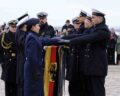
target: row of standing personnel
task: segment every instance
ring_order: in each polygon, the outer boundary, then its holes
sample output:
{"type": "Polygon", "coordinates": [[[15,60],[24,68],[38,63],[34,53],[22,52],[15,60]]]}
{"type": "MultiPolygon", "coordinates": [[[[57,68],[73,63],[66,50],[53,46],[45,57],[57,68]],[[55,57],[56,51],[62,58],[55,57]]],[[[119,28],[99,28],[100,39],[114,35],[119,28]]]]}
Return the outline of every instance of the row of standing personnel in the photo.
{"type": "Polygon", "coordinates": [[[105,78],[107,74],[108,65],[107,54],[106,49],[107,51],[107,44],[110,37],[110,33],[108,28],[106,24],[105,18],[105,14],[97,10],[93,10],[92,14],[92,18],[88,16],[87,15],[84,11],[80,13],[80,17],[74,22],[73,23],[74,26],[80,26],[75,28],[77,29],[71,30],[69,30],[68,35],[61,38],[65,39],[60,43],[64,43],[70,46],[70,53],[68,57],[69,59],[67,66],[67,68],[66,79],[69,80],[69,87],[68,89],[70,96],[106,96],[104,84],[105,84],[105,78]]]}
{"type": "MultiPolygon", "coordinates": [[[[92,18],[88,16],[85,12],[81,12],[79,16],[80,20],[76,19],[74,24],[76,24],[73,26],[80,26],[76,29],[75,27],[71,35],[62,37],[63,38],[59,40],[59,43],[63,44],[67,44],[70,48],[69,59],[67,66],[67,68],[66,79],[69,80],[69,92],[70,96],[105,96],[105,87],[104,89],[105,78],[107,74],[107,61],[106,48],[107,42],[109,38],[109,32],[108,28],[105,23],[105,14],[97,10],[93,10],[92,14],[92,18]]],[[[19,26],[19,29],[16,34],[12,34],[12,32],[5,33],[5,35],[1,35],[1,45],[0,50],[2,57],[1,55],[0,61],[3,62],[3,67],[2,78],[5,82],[6,96],[44,96],[43,91],[43,64],[43,57],[42,59],[43,53],[44,53],[42,49],[43,45],[48,44],[58,43],[58,39],[52,41],[50,39],[42,38],[41,36],[39,40],[39,34],[34,32],[36,29],[38,33],[38,21],[39,20],[33,19],[27,24],[32,27],[28,27],[26,28],[30,30],[30,32],[25,32],[19,31],[21,30],[25,31],[26,27],[24,24],[19,26]],[[12,35],[14,39],[15,40],[10,40],[12,35]],[[35,24],[37,28],[33,28],[35,24]],[[30,71],[26,70],[28,69],[32,69],[30,71]],[[33,79],[29,78],[31,77],[35,78],[33,79]],[[16,65],[17,67],[17,73],[16,70],[16,65]],[[12,78],[14,80],[9,80],[12,78]],[[17,77],[17,82],[16,79],[16,75],[17,77]],[[51,42],[47,42],[47,41],[51,41],[51,42]],[[34,54],[33,52],[34,49],[34,54]],[[31,63],[32,65],[29,64],[31,63]]],[[[10,32],[11,31],[16,27],[16,23],[12,22],[12,26],[9,22],[10,27],[9,25],[10,32]],[[12,30],[10,28],[14,28],[12,30]]],[[[42,13],[42,16],[39,14],[37,15],[41,18],[40,21],[44,18],[41,17],[46,17],[48,15],[42,13]]],[[[46,36],[45,34],[44,33],[43,35],[41,30],[41,35],[46,36]]],[[[49,33],[52,34],[52,32],[49,33]]]]}
{"type": "MultiPolygon", "coordinates": [[[[116,29],[112,28],[110,30],[110,36],[107,46],[107,52],[108,64],[111,65],[115,65],[120,64],[119,61],[120,61],[119,50],[119,45],[118,47],[119,43],[117,43],[118,39],[119,39],[115,32],[115,30],[116,29]],[[117,56],[114,55],[117,54],[117,56]],[[116,54],[115,52],[116,50],[116,54]]],[[[78,17],[74,17],[76,18],[73,18],[72,22],[73,24],[74,25],[70,24],[70,20],[66,20],[66,24],[62,27],[62,35],[66,36],[69,35],[74,34],[72,33],[77,34],[79,31],[79,27],[81,23],[78,21],[77,22],[75,21],[79,18],[78,17]]]]}
{"type": "MultiPolygon", "coordinates": [[[[24,96],[24,89],[23,87],[24,83],[24,64],[26,60],[25,51],[25,40],[28,33],[34,33],[31,35],[35,35],[36,37],[40,36],[49,38],[54,37],[55,33],[55,32],[54,28],[50,25],[48,25],[47,20],[47,13],[43,12],[41,12],[37,14],[39,20],[34,20],[34,19],[30,21],[28,18],[28,20],[24,20],[22,23],[18,23],[16,20],[12,20],[9,22],[8,23],[9,27],[8,32],[5,32],[1,33],[0,38],[0,62],[2,66],[2,72],[1,79],[5,81],[5,96],[24,96]],[[39,35],[36,36],[36,33],[27,31],[31,31],[31,26],[33,25],[37,25],[35,24],[40,23],[40,30],[39,35]]],[[[47,41],[45,40],[46,42],[50,40],[48,38],[47,41]]],[[[34,56],[34,54],[30,54],[33,56],[34,56]]],[[[39,29],[38,27],[37,31],[39,29]]],[[[33,96],[32,93],[31,96],[33,96]]],[[[25,96],[29,96],[27,95],[25,95],[25,96]]],[[[34,44],[33,46],[35,47],[34,44]]],[[[31,52],[33,51],[32,49],[31,52]]],[[[36,58],[38,57],[33,57],[36,58]]],[[[44,95],[39,95],[42,96],[44,95]]],[[[36,96],[38,96],[37,94],[36,96]]],[[[41,56],[41,53],[40,54],[41,56]]]]}
{"type": "MultiPolygon", "coordinates": [[[[107,53],[108,63],[109,65],[113,65],[120,64],[119,62],[120,58],[120,56],[118,54],[119,54],[118,49],[119,51],[119,45],[118,47],[117,40],[118,36],[116,35],[115,30],[114,28],[110,28],[110,36],[107,46],[107,53]],[[117,54],[117,58],[115,56],[115,50],[117,54]]],[[[78,17],[76,17],[72,19],[72,23],[71,25],[70,20],[66,20],[65,24],[62,28],[61,33],[61,35],[65,36],[73,34],[73,33],[76,34],[80,31],[81,31],[80,34],[82,31],[82,29],[81,27],[79,31],[79,26],[81,26],[82,27],[83,23],[81,23],[85,20],[83,19],[84,18],[80,19],[80,23],[79,20],[77,22],[78,17]]]]}

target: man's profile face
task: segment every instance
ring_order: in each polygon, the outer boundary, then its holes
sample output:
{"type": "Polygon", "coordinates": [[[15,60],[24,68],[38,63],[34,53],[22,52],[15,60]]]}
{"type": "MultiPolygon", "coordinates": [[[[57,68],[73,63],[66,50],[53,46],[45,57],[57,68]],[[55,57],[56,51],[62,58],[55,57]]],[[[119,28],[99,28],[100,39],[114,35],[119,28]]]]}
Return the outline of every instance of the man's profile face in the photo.
{"type": "Polygon", "coordinates": [[[79,20],[82,24],[83,23],[85,19],[85,17],[81,16],[80,15],[79,20]]]}
{"type": "Polygon", "coordinates": [[[99,22],[98,23],[99,19],[99,16],[93,15],[92,17],[92,21],[94,25],[98,24],[99,22]]]}

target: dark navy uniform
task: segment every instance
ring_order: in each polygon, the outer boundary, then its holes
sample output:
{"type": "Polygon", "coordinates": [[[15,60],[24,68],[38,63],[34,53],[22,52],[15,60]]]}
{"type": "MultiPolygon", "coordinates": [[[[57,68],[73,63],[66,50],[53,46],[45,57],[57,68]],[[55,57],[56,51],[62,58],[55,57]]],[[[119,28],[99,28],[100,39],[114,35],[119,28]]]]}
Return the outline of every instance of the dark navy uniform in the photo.
{"type": "Polygon", "coordinates": [[[49,23],[44,23],[46,24],[42,24],[40,27],[41,27],[40,31],[40,35],[44,37],[50,37],[50,38],[55,36],[55,31],[53,27],[53,26],[47,24],[49,23]]]}
{"type": "MultiPolygon", "coordinates": [[[[2,74],[1,79],[5,81],[5,92],[6,96],[17,96],[17,91],[16,76],[16,66],[17,60],[16,55],[17,57],[17,52],[15,42],[15,33],[14,33],[10,31],[7,33],[5,33],[1,34],[1,40],[0,49],[2,58],[1,62],[3,63],[2,66],[2,74]]],[[[15,24],[12,25],[16,26],[16,24],[16,22],[11,22],[14,23],[15,23],[15,24]]]]}
{"type": "MultiPolygon", "coordinates": [[[[83,54],[81,52],[80,54],[84,56],[80,58],[79,61],[79,66],[76,67],[76,68],[80,67],[79,68],[77,72],[78,73],[74,73],[77,71],[73,71],[76,69],[73,69],[72,77],[77,76],[73,74],[78,74],[77,75],[79,78],[80,76],[80,80],[77,81],[79,82],[73,82],[75,83],[69,86],[69,90],[71,95],[69,96],[80,96],[77,94],[80,94],[80,90],[78,89],[81,85],[82,82],[83,88],[84,96],[105,96],[105,90],[104,85],[105,81],[105,77],[107,74],[107,70],[108,66],[106,50],[107,44],[109,37],[109,32],[108,28],[105,24],[105,21],[103,20],[104,21],[99,24],[96,24],[95,28],[88,34],[75,38],[71,40],[70,39],[70,44],[76,45],[80,44],[79,45],[85,44],[86,46],[84,47],[83,54]],[[71,88],[75,87],[76,88],[75,90],[71,89],[71,88]],[[81,79],[81,76],[82,76],[83,79],[81,79]],[[76,87],[74,86],[78,86],[78,88],[76,87]],[[74,94],[75,92],[76,94],[76,95],[74,94]]],[[[97,14],[95,13],[93,14],[99,16],[99,14],[103,16],[103,14],[101,13],[97,14]]]]}
{"type": "MultiPolygon", "coordinates": [[[[24,96],[44,96],[43,83],[43,75],[44,67],[43,63],[44,57],[43,59],[44,55],[43,46],[47,44],[54,44],[58,42],[59,41],[55,39],[53,40],[49,39],[46,37],[39,37],[39,34],[31,30],[28,33],[28,34],[25,41],[25,53],[26,59],[24,67],[24,96]]],[[[31,26],[35,25],[39,23],[38,19],[33,18],[29,20],[29,25],[31,26]]]]}
{"type": "MultiPolygon", "coordinates": [[[[80,60],[82,60],[84,55],[85,44],[83,45],[75,45],[71,44],[73,45],[70,44],[69,57],[68,61],[69,59],[67,66],[66,79],[69,80],[69,90],[70,96],[83,96],[84,92],[83,88],[83,84],[82,81],[83,83],[83,78],[81,74],[79,73],[80,69],[80,62],[81,64],[80,60]],[[79,94],[77,91],[79,88],[79,94]]],[[[78,31],[80,31],[79,25],[80,27],[80,22],[78,18],[79,17],[75,18],[71,21],[73,21],[73,24],[78,24],[76,25],[75,26],[74,30],[71,31],[69,35],[70,36],[64,37],[62,37],[66,39],[70,39],[80,36],[84,36],[82,35],[87,34],[92,31],[91,30],[91,29],[86,30],[86,32],[82,32],[83,31],[85,31],[81,29],[81,32],[78,31]]]]}
{"type": "Polygon", "coordinates": [[[29,33],[26,39],[25,48],[25,53],[26,59],[24,67],[24,96],[44,96],[43,91],[43,64],[42,61],[43,63],[42,55],[43,57],[42,45],[43,44],[39,43],[39,38],[37,33],[33,32],[29,32],[29,33]]]}
{"type": "MultiPolygon", "coordinates": [[[[89,52],[89,54],[88,54],[88,52],[85,54],[85,57],[87,59],[87,56],[89,60],[93,59],[92,57],[94,57],[95,54],[96,58],[93,58],[99,60],[100,58],[97,58],[98,57],[100,56],[100,54],[104,56],[104,58],[102,58],[104,60],[104,62],[101,62],[100,61],[98,62],[99,61],[93,60],[91,61],[91,63],[93,62],[93,64],[94,66],[93,67],[95,67],[95,69],[93,70],[93,68],[92,69],[89,69],[90,67],[87,67],[89,70],[84,70],[84,72],[85,74],[91,74],[91,75],[107,75],[107,61],[106,61],[107,59],[105,59],[106,58],[106,44],[107,44],[107,39],[109,35],[109,32],[106,26],[101,23],[101,24],[97,25],[96,28],[94,28],[93,32],[91,34],[88,35],[83,35],[83,36],[76,38],[75,39],[71,40],[71,44],[75,45],[74,44],[83,44],[83,43],[89,43],[89,46],[91,46],[89,48],[91,47],[92,49],[91,50],[90,49],[89,50],[87,49],[85,51],[93,51],[94,52],[95,51],[95,53],[94,54],[91,54],[92,52],[89,52]],[[97,49],[94,49],[94,48],[97,48],[97,45],[99,47],[100,46],[100,48],[97,49]],[[101,66],[102,63],[105,64],[104,66],[101,66]],[[89,55],[94,55],[91,57],[91,56],[88,56],[89,55]],[[78,40],[79,42],[74,42],[78,40]],[[100,52],[100,51],[103,51],[103,53],[100,52]],[[101,32],[99,30],[103,30],[101,32]],[[105,42],[103,42],[103,39],[105,42]],[[102,69],[99,69],[99,68],[102,68],[102,69]],[[97,63],[94,62],[96,61],[97,63]],[[99,32],[97,33],[97,31],[99,32]],[[100,37],[99,35],[101,35],[100,37]],[[98,54],[99,56],[97,56],[98,54]],[[95,65],[97,66],[95,67],[95,65]],[[103,69],[102,67],[104,67],[103,69]],[[101,67],[98,66],[101,66],[101,67]],[[98,38],[97,37],[98,36],[98,38]],[[100,41],[102,41],[100,42],[100,41]],[[104,48],[102,49],[102,48],[104,48]],[[95,37],[94,37],[95,36],[95,37]],[[102,37],[103,36],[103,37],[102,37]],[[100,52],[100,53],[99,52],[100,52]],[[103,54],[104,53],[104,54],[103,54]],[[95,64],[94,63],[95,63],[95,64]],[[97,65],[96,64],[97,64],[97,65]],[[100,64],[100,65],[99,64],[100,64]],[[98,69],[99,69],[99,70],[98,69]],[[96,71],[95,71],[96,70],[96,71]],[[93,72],[94,71],[94,72],[93,72]]],[[[87,60],[86,62],[88,62],[87,60]]],[[[92,64],[90,66],[92,66],[92,64]]],[[[83,69],[82,69],[83,70],[83,69]]]]}
{"type": "Polygon", "coordinates": [[[37,33],[33,32],[29,32],[29,33],[26,39],[25,48],[26,58],[24,72],[25,70],[24,77],[24,92],[25,90],[24,96],[44,96],[43,91],[43,71],[44,67],[43,63],[44,57],[43,59],[44,55],[43,46],[47,44],[51,44],[47,42],[51,41],[49,39],[45,39],[45,36],[42,40],[42,36],[41,38],[39,38],[37,33]]]}
{"type": "Polygon", "coordinates": [[[24,94],[23,95],[24,89],[23,90],[24,87],[24,70],[25,56],[24,48],[25,46],[25,39],[28,32],[26,32],[27,30],[27,28],[26,29],[24,28],[24,31],[23,28],[24,27],[28,27],[27,26],[26,24],[27,22],[25,19],[25,21],[18,25],[18,28],[16,34],[15,33],[16,37],[15,35],[16,39],[15,37],[16,41],[17,55],[17,69],[16,78],[18,87],[17,88],[17,96],[23,96],[24,94]]]}
{"type": "Polygon", "coordinates": [[[81,23],[79,30],[79,34],[82,34],[85,30],[84,23],[81,23]]]}
{"type": "Polygon", "coordinates": [[[50,37],[50,38],[55,36],[55,31],[52,25],[49,25],[47,22],[47,18],[48,14],[45,12],[41,12],[37,14],[38,19],[39,17],[40,23],[40,33],[39,34],[44,37],[50,37]]]}
{"type": "MultiPolygon", "coordinates": [[[[85,96],[105,96],[105,91],[104,87],[105,77],[107,74],[107,58],[106,51],[107,39],[109,35],[107,27],[105,28],[103,24],[100,25],[96,26],[96,28],[90,35],[86,35],[82,36],[79,38],[78,38],[71,40],[71,44],[76,44],[74,43],[82,44],[86,44],[86,48],[85,46],[83,52],[84,56],[83,57],[79,59],[80,65],[76,68],[80,67],[79,68],[77,72],[79,73],[73,73],[76,74],[81,74],[76,76],[78,76],[83,77],[82,84],[84,83],[84,84],[87,90],[88,89],[90,88],[90,85],[93,86],[93,89],[87,91],[89,92],[84,92],[88,95],[85,96]],[[99,85],[101,81],[101,85],[99,86],[99,85]],[[92,95],[95,93],[97,95],[92,95]],[[98,89],[99,88],[101,89],[101,91],[98,89]]],[[[77,82],[74,86],[77,84],[78,84],[77,82]]],[[[75,76],[74,74],[73,77],[75,76]]],[[[81,52],[80,54],[82,54],[81,52]]],[[[71,86],[70,88],[72,88],[71,86]]]]}
{"type": "Polygon", "coordinates": [[[104,86],[105,82],[105,78],[107,74],[108,64],[107,59],[107,55],[106,51],[107,47],[107,43],[109,38],[110,33],[107,26],[105,25],[104,14],[99,12],[94,12],[93,15],[95,19],[95,16],[100,16],[104,19],[103,20],[101,23],[97,24],[95,24],[95,27],[90,30],[92,31],[89,32],[86,30],[85,34],[78,35],[78,36],[74,38],[69,41],[68,40],[66,41],[65,42],[70,44],[71,46],[80,45],[80,50],[77,51],[76,49],[71,50],[71,57],[73,57],[73,59],[71,58],[70,60],[71,64],[69,64],[69,68],[67,75],[67,77],[70,82],[69,86],[69,90],[70,96],[105,96],[105,90],[104,86]],[[75,52],[80,55],[75,55],[74,56],[75,52]],[[90,34],[86,34],[87,31],[90,34]],[[78,56],[80,57],[75,57],[78,56]],[[80,59],[75,59],[78,58],[80,59]]]}

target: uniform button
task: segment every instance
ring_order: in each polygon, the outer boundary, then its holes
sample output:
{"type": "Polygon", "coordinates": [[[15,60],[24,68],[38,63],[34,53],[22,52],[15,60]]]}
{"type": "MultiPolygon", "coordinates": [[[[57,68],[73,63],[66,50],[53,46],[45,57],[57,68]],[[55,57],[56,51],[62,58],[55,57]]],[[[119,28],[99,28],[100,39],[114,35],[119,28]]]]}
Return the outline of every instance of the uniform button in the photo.
{"type": "Polygon", "coordinates": [[[91,56],[87,55],[83,55],[88,58],[91,56]]]}
{"type": "Polygon", "coordinates": [[[26,56],[26,61],[28,59],[26,56]]]}
{"type": "Polygon", "coordinates": [[[74,51],[74,49],[71,50],[74,51]]]}
{"type": "Polygon", "coordinates": [[[13,60],[11,59],[10,57],[9,61],[13,60]]]}
{"type": "Polygon", "coordinates": [[[89,47],[90,45],[88,42],[87,46],[89,47]]]}
{"type": "Polygon", "coordinates": [[[16,53],[12,53],[11,56],[14,57],[16,56],[16,53]]]}
{"type": "Polygon", "coordinates": [[[85,49],[85,51],[90,51],[89,47],[88,49],[85,49]]]}
{"type": "Polygon", "coordinates": [[[90,51],[90,49],[87,49],[87,51],[90,51]]]}
{"type": "Polygon", "coordinates": [[[12,52],[12,50],[9,50],[9,52],[12,52]]]}
{"type": "Polygon", "coordinates": [[[88,58],[91,56],[87,55],[88,58]]]}

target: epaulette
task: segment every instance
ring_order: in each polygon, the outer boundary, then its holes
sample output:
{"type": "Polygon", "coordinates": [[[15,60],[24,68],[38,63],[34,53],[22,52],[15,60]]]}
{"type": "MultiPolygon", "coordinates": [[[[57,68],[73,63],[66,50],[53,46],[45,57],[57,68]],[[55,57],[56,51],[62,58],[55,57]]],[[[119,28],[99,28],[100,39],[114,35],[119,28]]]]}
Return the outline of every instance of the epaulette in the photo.
{"type": "Polygon", "coordinates": [[[14,42],[6,43],[5,40],[5,36],[6,32],[4,32],[0,35],[2,35],[1,40],[1,45],[4,49],[8,49],[12,47],[12,43],[14,42]]]}

